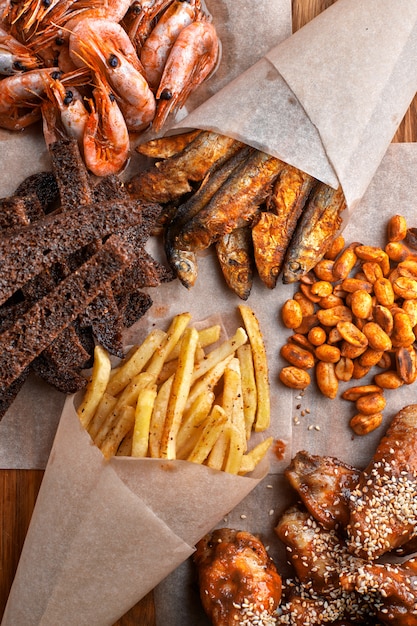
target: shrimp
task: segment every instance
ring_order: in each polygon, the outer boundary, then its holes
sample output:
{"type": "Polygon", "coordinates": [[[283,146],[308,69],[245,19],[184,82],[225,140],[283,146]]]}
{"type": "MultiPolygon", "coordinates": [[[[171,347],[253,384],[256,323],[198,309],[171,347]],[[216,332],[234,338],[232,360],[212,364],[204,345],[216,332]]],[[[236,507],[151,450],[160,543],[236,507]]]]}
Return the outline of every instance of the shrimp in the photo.
{"type": "MultiPolygon", "coordinates": [[[[4,23],[11,34],[21,41],[26,43],[40,29],[51,20],[52,13],[58,6],[61,11],[62,0],[24,0],[19,2],[9,2],[3,16],[4,23]]],[[[75,0],[66,0],[72,3],[75,0]]]]}
{"type": "Polygon", "coordinates": [[[168,55],[175,41],[182,29],[192,23],[196,18],[196,8],[190,0],[186,1],[176,0],[166,11],[162,16],[144,43],[141,50],[140,59],[145,70],[145,75],[151,87],[156,89],[159,84],[168,55]]]}
{"type": "Polygon", "coordinates": [[[89,114],[85,106],[83,97],[75,87],[67,87],[62,80],[52,78],[46,88],[46,93],[48,100],[42,105],[42,109],[44,136],[47,144],[55,141],[57,134],[75,138],[80,146],[82,146],[84,134],[89,114]],[[60,129],[62,125],[62,132],[60,129]]]}
{"type": "Polygon", "coordinates": [[[197,86],[201,84],[214,68],[217,62],[219,53],[219,43],[215,27],[209,22],[205,20],[193,22],[181,31],[172,48],[167,60],[156,95],[158,101],[156,113],[153,124],[154,129],[157,133],[162,127],[170,113],[183,105],[190,94],[197,86]]]}
{"type": "Polygon", "coordinates": [[[94,74],[104,77],[111,87],[118,101],[119,106],[124,116],[129,130],[136,132],[146,128],[153,120],[156,109],[155,97],[141,71],[136,54],[132,55],[129,47],[124,39],[125,34],[119,38],[114,31],[117,24],[111,23],[107,26],[103,24],[96,24],[104,20],[88,20],[88,24],[83,21],[82,36],[80,36],[81,28],[76,30],[70,39],[70,53],[73,60],[84,63],[93,70],[94,74]],[[108,38],[103,34],[108,31],[108,38]]]}
{"type": "Polygon", "coordinates": [[[129,136],[125,121],[115,98],[111,92],[108,84],[97,75],[97,85],[93,92],[93,99],[89,102],[91,111],[86,124],[83,139],[84,160],[88,169],[97,176],[105,176],[118,173],[125,165],[128,159],[130,147],[129,136]]]}
{"type": "Polygon", "coordinates": [[[9,76],[0,81],[0,127],[12,130],[20,130],[39,120],[41,115],[40,107],[41,99],[45,92],[47,81],[49,77],[58,78],[60,74],[59,68],[41,68],[22,73],[9,76]]]}
{"type": "Polygon", "coordinates": [[[40,64],[38,58],[34,55],[30,49],[8,33],[5,29],[0,26],[0,74],[5,75],[11,75],[17,72],[31,70],[37,68],[40,64]]]}
{"type": "Polygon", "coordinates": [[[152,30],[155,22],[160,14],[172,4],[174,0],[143,0],[142,2],[136,1],[132,2],[130,8],[125,17],[124,22],[124,26],[128,34],[138,51],[139,51],[152,30]]]}

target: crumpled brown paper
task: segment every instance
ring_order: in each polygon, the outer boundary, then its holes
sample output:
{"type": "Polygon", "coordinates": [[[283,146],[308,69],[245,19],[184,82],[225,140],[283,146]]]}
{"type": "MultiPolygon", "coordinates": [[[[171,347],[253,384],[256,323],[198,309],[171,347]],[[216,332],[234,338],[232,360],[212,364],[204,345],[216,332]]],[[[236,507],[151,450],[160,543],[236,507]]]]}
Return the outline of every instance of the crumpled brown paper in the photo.
{"type": "Polygon", "coordinates": [[[334,187],[342,185],[349,209],[353,209],[363,195],[417,90],[417,3],[413,0],[405,0],[399,3],[395,0],[338,0],[301,29],[269,51],[265,56],[183,120],[180,126],[210,129],[234,137],[276,156],[334,187]]]}

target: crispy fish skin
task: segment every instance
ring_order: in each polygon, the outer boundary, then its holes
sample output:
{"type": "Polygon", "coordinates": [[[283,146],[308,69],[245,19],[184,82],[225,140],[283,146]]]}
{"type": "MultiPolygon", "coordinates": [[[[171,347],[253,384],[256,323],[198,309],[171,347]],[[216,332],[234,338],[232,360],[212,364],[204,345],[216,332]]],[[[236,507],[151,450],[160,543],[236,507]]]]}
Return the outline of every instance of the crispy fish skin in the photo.
{"type": "Polygon", "coordinates": [[[214,163],[224,161],[243,146],[243,144],[229,137],[208,131],[203,131],[196,136],[180,153],[158,162],[151,168],[132,177],[126,187],[132,198],[146,199],[163,203],[175,200],[192,190],[190,181],[195,182],[202,180],[214,163]]]}
{"type": "Polygon", "coordinates": [[[346,206],[343,192],[340,187],[336,190],[323,183],[319,183],[313,192],[298,222],[284,261],[283,276],[283,283],[290,283],[295,282],[310,271],[323,256],[329,243],[333,239],[340,227],[342,222],[341,214],[346,206]]]}
{"type": "Polygon", "coordinates": [[[281,173],[273,188],[272,192],[267,204],[268,212],[263,212],[258,222],[254,225],[252,232],[254,247],[255,264],[259,275],[262,281],[268,288],[273,289],[276,285],[278,277],[281,272],[286,252],[298,220],[307,201],[310,193],[316,183],[315,179],[309,175],[293,167],[288,165],[281,173]]]}
{"type": "Polygon", "coordinates": [[[217,257],[226,283],[231,290],[243,300],[247,300],[250,294],[253,283],[253,261],[251,231],[250,226],[246,226],[237,229],[223,236],[215,245],[217,257]]]}
{"type": "Polygon", "coordinates": [[[207,248],[228,233],[248,223],[258,211],[259,207],[269,194],[272,184],[284,166],[283,162],[276,158],[261,151],[255,150],[242,165],[238,167],[207,204],[198,214],[184,225],[178,237],[179,244],[184,249],[197,251],[207,248]]]}
{"type": "Polygon", "coordinates": [[[166,257],[169,264],[182,284],[188,289],[195,284],[198,273],[197,259],[194,252],[181,249],[177,241],[179,232],[186,222],[195,216],[209,201],[231,174],[248,156],[253,150],[246,146],[239,150],[230,158],[219,166],[214,165],[206,176],[198,190],[183,204],[179,206],[175,215],[164,231],[164,245],[166,257]]]}

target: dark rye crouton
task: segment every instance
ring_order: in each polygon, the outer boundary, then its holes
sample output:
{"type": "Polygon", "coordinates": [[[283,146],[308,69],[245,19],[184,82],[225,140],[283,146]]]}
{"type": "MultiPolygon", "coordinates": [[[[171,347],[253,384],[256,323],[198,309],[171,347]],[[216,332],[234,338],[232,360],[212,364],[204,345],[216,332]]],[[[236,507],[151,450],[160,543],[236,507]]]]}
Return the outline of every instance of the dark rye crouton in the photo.
{"type": "Polygon", "coordinates": [[[141,219],[141,202],[122,201],[117,200],[105,203],[98,206],[94,204],[82,206],[69,212],[51,214],[47,216],[28,227],[15,231],[0,239],[0,266],[4,268],[4,272],[0,276],[0,305],[4,302],[18,289],[22,287],[25,283],[51,264],[62,260],[82,246],[116,232],[121,231],[126,227],[139,223],[141,219]]]}
{"type": "Polygon", "coordinates": [[[40,172],[26,177],[15,191],[14,195],[21,197],[29,197],[35,195],[39,201],[44,213],[48,213],[55,209],[59,198],[59,191],[57,182],[53,172],[40,172]]]}
{"type": "Polygon", "coordinates": [[[51,159],[53,172],[57,181],[62,211],[71,210],[81,205],[89,204],[93,202],[93,195],[89,175],[81,156],[76,139],[61,139],[49,145],[49,152],[51,159]]]}
{"type": "Polygon", "coordinates": [[[17,319],[14,324],[0,335],[0,397],[6,390],[23,372],[29,364],[47,348],[50,344],[85,308],[118,273],[130,260],[131,250],[121,244],[119,237],[112,235],[100,250],[80,268],[65,279],[49,294],[33,305],[26,314],[17,319]]]}

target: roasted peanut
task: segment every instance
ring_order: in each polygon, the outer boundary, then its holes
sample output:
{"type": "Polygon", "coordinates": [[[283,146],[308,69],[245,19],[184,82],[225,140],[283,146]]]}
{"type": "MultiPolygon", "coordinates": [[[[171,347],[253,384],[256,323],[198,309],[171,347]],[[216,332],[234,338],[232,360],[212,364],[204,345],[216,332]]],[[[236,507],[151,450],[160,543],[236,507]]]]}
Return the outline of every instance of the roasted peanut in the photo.
{"type": "Polygon", "coordinates": [[[347,357],[341,357],[335,365],[335,374],[339,381],[347,382],[351,380],[353,374],[354,362],[353,360],[347,357]]]}
{"type": "Polygon", "coordinates": [[[413,327],[416,326],[417,322],[417,299],[408,299],[403,302],[402,309],[407,313],[410,318],[411,323],[413,327]]]}
{"type": "Polygon", "coordinates": [[[369,282],[360,278],[354,277],[352,278],[348,277],[343,280],[341,284],[342,289],[348,293],[353,293],[358,290],[363,290],[371,293],[373,287],[372,283],[369,282]]]}
{"type": "Polygon", "coordinates": [[[361,365],[360,361],[357,359],[354,360],[354,365],[352,374],[352,378],[355,379],[360,379],[364,377],[368,374],[371,369],[372,366],[367,366],[361,365]]]}
{"type": "Polygon", "coordinates": [[[382,277],[373,282],[373,288],[377,301],[380,305],[388,307],[392,305],[395,299],[395,295],[391,281],[388,278],[382,277]]]}
{"type": "Polygon", "coordinates": [[[344,306],[344,301],[341,297],[337,296],[333,293],[329,295],[320,299],[319,304],[320,308],[327,309],[332,308],[338,306],[344,306]]]}
{"type": "Polygon", "coordinates": [[[311,343],[306,336],[300,333],[295,333],[289,337],[288,341],[296,344],[307,350],[308,350],[312,353],[314,353],[314,347],[311,343]]]}
{"type": "Polygon", "coordinates": [[[308,339],[313,346],[319,346],[325,343],[327,338],[326,332],[325,331],[322,327],[318,326],[316,326],[310,330],[307,336],[308,339]]]}
{"type": "Polygon", "coordinates": [[[359,362],[361,366],[367,367],[371,367],[379,363],[384,353],[383,351],[378,351],[368,347],[359,357],[359,362]]]}
{"type": "Polygon", "coordinates": [[[332,282],[334,279],[333,270],[334,260],[324,258],[316,264],[314,268],[314,272],[317,278],[321,280],[332,282]]]}
{"type": "Polygon", "coordinates": [[[325,343],[324,343],[316,347],[315,355],[319,360],[327,362],[336,364],[340,360],[341,356],[340,350],[338,347],[325,343]]]}
{"type": "Polygon", "coordinates": [[[392,370],[389,370],[379,373],[374,376],[374,380],[376,384],[384,389],[396,389],[402,386],[404,382],[400,376],[396,371],[392,370]]]}
{"type": "Polygon", "coordinates": [[[385,247],[385,251],[390,259],[395,262],[400,262],[405,260],[409,256],[410,252],[409,248],[402,242],[397,241],[395,242],[389,242],[385,247]]]}
{"type": "Polygon", "coordinates": [[[280,353],[282,357],[286,360],[292,365],[302,369],[309,369],[314,367],[315,360],[313,354],[307,350],[293,343],[285,343],[281,348],[280,353]]]}
{"type": "Polygon", "coordinates": [[[389,336],[392,332],[393,328],[393,315],[391,311],[386,307],[382,305],[376,305],[373,310],[373,321],[376,322],[389,336]]]}
{"type": "Polygon", "coordinates": [[[338,327],[332,327],[329,332],[328,334],[328,338],[327,340],[329,344],[335,344],[341,341],[342,341],[342,337],[340,333],[337,328],[338,327]]]}
{"type": "Polygon", "coordinates": [[[371,261],[379,263],[383,260],[386,254],[381,248],[373,246],[363,245],[358,245],[355,249],[355,253],[360,260],[367,261],[371,261]]]}
{"type": "Polygon", "coordinates": [[[361,396],[356,400],[356,407],[358,412],[366,415],[370,415],[375,413],[382,412],[386,406],[386,400],[383,393],[372,393],[361,396]]]}
{"type": "Polygon", "coordinates": [[[337,326],[338,323],[344,321],[352,321],[352,311],[346,306],[342,305],[340,306],[336,306],[329,309],[319,310],[317,314],[318,321],[325,326],[337,326]]]}
{"type": "Polygon", "coordinates": [[[343,339],[348,343],[352,345],[360,348],[364,347],[365,349],[368,344],[368,340],[365,334],[361,331],[360,331],[356,325],[349,321],[342,321],[337,323],[337,327],[343,339]]]}
{"type": "Polygon", "coordinates": [[[390,350],[392,346],[391,340],[388,334],[375,322],[367,322],[363,328],[363,333],[366,337],[371,348],[382,351],[390,350]]]}
{"type": "Polygon", "coordinates": [[[301,324],[295,329],[294,330],[298,333],[304,334],[308,334],[309,330],[315,326],[319,324],[319,322],[317,314],[315,314],[311,315],[303,316],[301,324]]]}
{"type": "Polygon", "coordinates": [[[417,250],[417,229],[415,228],[408,228],[405,240],[408,246],[414,250],[417,250]]]}
{"type": "Polygon", "coordinates": [[[323,280],[319,280],[311,286],[311,292],[312,294],[320,297],[321,298],[329,296],[332,292],[333,288],[332,284],[328,281],[323,280]]]}
{"type": "Polygon", "coordinates": [[[286,386],[290,388],[297,389],[304,389],[310,384],[311,380],[309,373],[305,370],[292,366],[288,366],[283,368],[280,372],[279,377],[280,381],[286,386]]]}
{"type": "Polygon", "coordinates": [[[307,298],[306,297],[302,292],[296,292],[293,297],[293,299],[297,301],[301,308],[303,317],[304,316],[306,316],[314,314],[315,309],[314,304],[312,301],[307,298]]]}
{"type": "Polygon", "coordinates": [[[407,222],[404,216],[396,214],[391,217],[388,222],[387,227],[387,237],[389,242],[396,242],[404,240],[406,236],[407,232],[407,222]]]}
{"type": "Polygon", "coordinates": [[[358,398],[367,394],[376,393],[383,393],[383,388],[375,384],[368,384],[366,385],[357,385],[350,388],[346,390],[342,393],[342,398],[346,400],[356,402],[358,398]]]}
{"type": "Polygon", "coordinates": [[[417,278],[417,260],[409,258],[402,262],[397,265],[397,271],[399,276],[406,276],[412,278],[417,278]]]}
{"type": "Polygon", "coordinates": [[[350,306],[352,310],[353,315],[358,318],[363,319],[368,319],[372,313],[372,309],[373,303],[372,296],[365,290],[360,289],[351,294],[350,302],[350,306]]]}
{"type": "Polygon", "coordinates": [[[391,369],[392,365],[391,353],[387,352],[383,352],[380,361],[376,365],[382,369],[391,369]]]}
{"type": "Polygon", "coordinates": [[[407,384],[412,384],[417,379],[417,361],[416,352],[413,346],[403,346],[397,349],[395,354],[397,371],[402,380],[407,384]]]}
{"type": "Polygon", "coordinates": [[[331,243],[326,252],[324,256],[327,260],[328,259],[334,260],[340,253],[343,249],[345,245],[345,240],[342,235],[338,235],[331,243]]]}
{"type": "Polygon", "coordinates": [[[299,302],[294,299],[288,299],[284,304],[282,308],[281,314],[284,325],[288,328],[292,329],[296,328],[301,325],[303,316],[302,308],[299,302]]]}
{"type": "Polygon", "coordinates": [[[395,347],[406,346],[410,345],[414,342],[416,338],[413,331],[413,327],[410,318],[406,312],[401,311],[394,314],[393,319],[393,330],[391,336],[392,345],[395,347]]]}
{"type": "Polygon", "coordinates": [[[335,260],[333,268],[333,275],[335,280],[344,279],[349,275],[355,265],[357,261],[357,257],[353,248],[347,247],[349,248],[344,249],[340,254],[335,260]]]}
{"type": "Polygon", "coordinates": [[[393,281],[393,289],[396,295],[401,298],[408,299],[417,299],[417,280],[404,276],[400,276],[393,281]]]}
{"type": "Polygon", "coordinates": [[[310,301],[317,304],[320,300],[320,296],[312,292],[312,285],[310,284],[300,284],[300,289],[307,299],[312,300],[310,301]]]}
{"type": "Polygon", "coordinates": [[[381,266],[377,262],[373,261],[367,261],[362,264],[362,269],[364,274],[366,278],[369,282],[373,283],[379,278],[383,277],[381,266]]]}
{"type": "Polygon", "coordinates": [[[367,434],[373,431],[381,425],[383,418],[382,413],[375,413],[371,415],[366,415],[359,413],[354,416],[350,421],[350,426],[355,433],[356,434],[362,436],[367,434]]]}
{"type": "Polygon", "coordinates": [[[336,398],[338,391],[338,380],[335,373],[335,367],[333,363],[329,363],[322,361],[318,361],[316,365],[316,379],[318,387],[323,395],[332,399],[336,398]]]}
{"type": "Polygon", "coordinates": [[[367,349],[367,345],[360,346],[356,346],[344,340],[341,342],[340,347],[341,356],[353,359],[353,360],[361,356],[367,349]]]}

